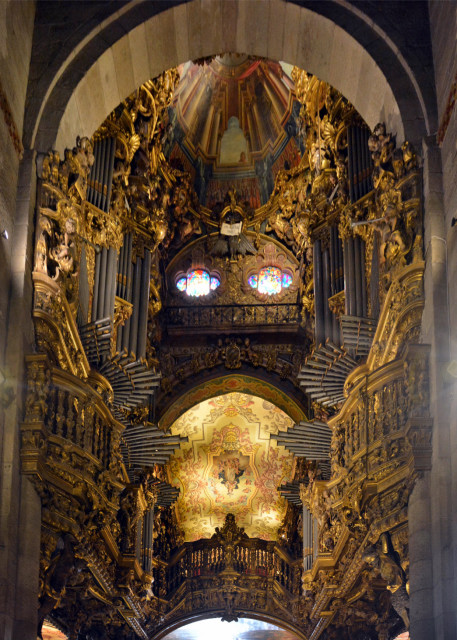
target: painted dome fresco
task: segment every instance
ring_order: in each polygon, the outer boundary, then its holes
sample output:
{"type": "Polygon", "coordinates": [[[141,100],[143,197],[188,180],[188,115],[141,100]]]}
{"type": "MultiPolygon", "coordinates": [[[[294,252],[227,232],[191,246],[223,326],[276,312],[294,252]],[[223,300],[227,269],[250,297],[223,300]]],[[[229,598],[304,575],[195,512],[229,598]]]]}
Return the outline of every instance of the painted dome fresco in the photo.
{"type": "Polygon", "coordinates": [[[275,176],[279,170],[297,165],[300,160],[300,147],[296,137],[297,130],[296,120],[301,106],[295,98],[294,84],[290,77],[291,67],[285,64],[243,55],[226,54],[212,59],[186,63],[179,68],[180,78],[169,113],[168,137],[164,152],[170,163],[191,173],[200,204],[209,208],[222,201],[229,187],[235,188],[242,199],[255,209],[267,202],[274,188],[275,176]]]}
{"type": "Polygon", "coordinates": [[[249,536],[270,540],[277,540],[278,530],[286,511],[286,501],[278,494],[277,487],[290,480],[293,469],[293,456],[270,439],[270,434],[288,430],[295,423],[288,415],[271,403],[256,396],[234,392],[203,401],[179,417],[170,429],[173,435],[188,436],[189,442],[181,446],[170,461],[170,480],[172,485],[180,489],[180,496],[177,503],[177,512],[180,525],[187,541],[211,536],[216,526],[222,526],[226,515],[230,513],[235,514],[238,525],[243,526],[249,536]]]}

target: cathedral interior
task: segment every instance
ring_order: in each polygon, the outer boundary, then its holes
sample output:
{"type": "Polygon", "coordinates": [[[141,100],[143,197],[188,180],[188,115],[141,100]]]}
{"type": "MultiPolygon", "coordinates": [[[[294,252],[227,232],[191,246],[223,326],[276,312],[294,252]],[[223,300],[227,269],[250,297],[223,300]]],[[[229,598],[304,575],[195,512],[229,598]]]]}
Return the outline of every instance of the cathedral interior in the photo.
{"type": "Polygon", "coordinates": [[[191,640],[219,636],[220,640],[457,640],[457,403],[456,291],[452,283],[457,264],[456,234],[457,96],[457,4],[443,1],[262,0],[0,1],[0,274],[0,640],[191,640]]]}

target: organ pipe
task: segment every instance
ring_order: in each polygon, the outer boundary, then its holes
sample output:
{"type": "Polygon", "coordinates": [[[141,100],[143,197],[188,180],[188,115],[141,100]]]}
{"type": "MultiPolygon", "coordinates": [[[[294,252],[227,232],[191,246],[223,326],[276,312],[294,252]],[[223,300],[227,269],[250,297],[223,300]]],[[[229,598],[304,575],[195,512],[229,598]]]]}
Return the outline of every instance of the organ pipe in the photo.
{"type": "Polygon", "coordinates": [[[106,283],[107,254],[107,250],[104,246],[101,252],[97,258],[100,257],[100,269],[99,290],[97,298],[98,302],[93,320],[97,320],[104,317],[103,313],[104,309],[104,294],[106,283]]]}
{"type": "Polygon", "coordinates": [[[313,517],[307,506],[303,504],[303,551],[304,571],[309,571],[312,567],[314,556],[314,544],[313,517]]]}
{"type": "Polygon", "coordinates": [[[132,314],[129,320],[130,324],[130,328],[129,345],[128,349],[129,353],[136,353],[138,330],[139,307],[141,286],[141,273],[142,259],[137,256],[134,273],[134,283],[132,304],[133,304],[132,314]]]}
{"type": "Polygon", "coordinates": [[[329,257],[329,252],[327,248],[322,255],[322,287],[323,297],[324,315],[325,337],[333,337],[332,322],[332,314],[329,307],[328,300],[331,296],[330,270],[329,257]]]}
{"type": "Polygon", "coordinates": [[[367,317],[367,298],[366,287],[365,264],[365,242],[358,236],[347,238],[344,244],[344,270],[345,292],[345,310],[347,316],[367,317]]]}
{"type": "Polygon", "coordinates": [[[113,248],[107,249],[104,247],[100,253],[96,255],[95,264],[95,274],[94,291],[92,307],[92,321],[94,321],[110,317],[112,320],[114,315],[114,307],[116,276],[116,250],[113,248]]]}
{"type": "Polygon", "coordinates": [[[352,125],[348,127],[347,135],[348,143],[348,167],[349,193],[351,202],[355,202],[368,193],[373,187],[371,178],[372,162],[368,146],[369,131],[365,126],[357,125],[352,125]]]}
{"type": "Polygon", "coordinates": [[[314,266],[314,293],[315,315],[315,340],[317,346],[325,341],[325,329],[324,306],[322,276],[322,264],[321,241],[317,239],[314,243],[313,258],[314,266]]]}
{"type": "Polygon", "coordinates": [[[136,560],[140,563],[142,560],[142,542],[143,536],[144,520],[143,518],[139,518],[136,529],[135,550],[135,554],[136,560]]]}
{"type": "Polygon", "coordinates": [[[97,140],[94,145],[94,163],[91,169],[88,182],[87,199],[90,203],[102,210],[108,213],[110,203],[112,182],[114,167],[116,139],[112,138],[106,138],[101,140],[97,140]]]}
{"type": "Polygon", "coordinates": [[[149,291],[150,279],[151,255],[149,251],[145,249],[145,255],[142,264],[139,307],[138,330],[136,353],[137,358],[144,358],[146,354],[147,328],[148,316],[149,291]]]}
{"type": "Polygon", "coordinates": [[[143,524],[142,565],[144,571],[149,574],[152,574],[153,545],[153,535],[154,513],[154,509],[152,508],[145,512],[143,524]]]}
{"type": "Polygon", "coordinates": [[[89,295],[90,297],[88,274],[86,254],[85,246],[83,245],[81,250],[80,265],[80,269],[78,302],[77,321],[79,325],[87,324],[89,308],[89,295]]]}
{"type": "Polygon", "coordinates": [[[123,299],[132,303],[132,315],[125,323],[125,325],[118,328],[117,341],[117,351],[124,349],[133,354],[137,360],[145,357],[146,351],[150,277],[151,261],[151,252],[145,248],[144,258],[137,257],[135,264],[132,263],[132,234],[126,234],[123,245],[119,254],[117,276],[117,295],[123,299]]]}
{"type": "Polygon", "coordinates": [[[379,233],[375,230],[373,240],[373,249],[371,266],[370,289],[370,298],[371,316],[375,319],[379,317],[380,308],[379,291],[379,233]]]}

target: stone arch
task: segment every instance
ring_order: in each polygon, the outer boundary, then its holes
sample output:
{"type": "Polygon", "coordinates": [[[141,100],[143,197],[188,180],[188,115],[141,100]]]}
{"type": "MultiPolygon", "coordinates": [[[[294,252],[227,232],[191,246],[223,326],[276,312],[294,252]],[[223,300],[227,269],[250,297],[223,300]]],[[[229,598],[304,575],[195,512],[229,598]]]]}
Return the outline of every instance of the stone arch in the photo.
{"type": "Polygon", "coordinates": [[[288,415],[297,423],[307,418],[304,408],[289,394],[271,383],[260,378],[241,373],[221,375],[207,380],[198,382],[185,390],[179,395],[174,394],[159,418],[159,425],[161,429],[168,430],[178,417],[197,404],[203,401],[226,393],[235,392],[247,393],[251,395],[257,396],[274,404],[288,415]]]}
{"type": "Polygon", "coordinates": [[[380,120],[386,121],[388,129],[396,133],[400,142],[405,137],[416,143],[435,126],[433,87],[423,86],[418,60],[411,60],[373,19],[344,0],[327,3],[312,4],[312,10],[289,1],[247,2],[240,0],[193,0],[187,4],[176,3],[161,13],[156,3],[129,3],[96,27],[74,46],[48,83],[42,98],[34,97],[34,106],[26,111],[26,143],[40,150],[53,146],[59,149],[73,145],[76,135],[91,135],[113,108],[146,80],[179,63],[225,51],[240,52],[284,60],[306,69],[337,88],[351,101],[372,128],[380,120]]]}
{"type": "MultiPolygon", "coordinates": [[[[221,618],[224,614],[224,610],[214,610],[209,613],[190,613],[177,619],[174,619],[160,627],[150,640],[160,640],[170,633],[193,622],[201,621],[212,618],[221,618]]],[[[299,626],[287,621],[276,615],[269,614],[262,612],[260,615],[258,612],[249,610],[237,610],[238,617],[241,617],[254,619],[273,624],[283,629],[293,633],[302,640],[306,640],[306,636],[303,633],[303,629],[299,626]]]]}

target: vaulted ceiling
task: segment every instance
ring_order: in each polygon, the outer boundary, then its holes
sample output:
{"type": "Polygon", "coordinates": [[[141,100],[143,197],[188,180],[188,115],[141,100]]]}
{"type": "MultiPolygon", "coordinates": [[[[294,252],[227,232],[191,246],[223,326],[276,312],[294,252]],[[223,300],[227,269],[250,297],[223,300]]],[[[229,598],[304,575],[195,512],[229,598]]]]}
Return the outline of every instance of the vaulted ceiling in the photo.
{"type": "Polygon", "coordinates": [[[277,532],[286,511],[286,502],[276,490],[280,485],[290,480],[294,463],[293,456],[282,447],[278,447],[274,441],[270,441],[270,436],[293,426],[294,422],[288,415],[271,403],[256,396],[240,393],[229,393],[199,403],[176,420],[171,429],[172,433],[188,437],[188,443],[182,445],[170,462],[170,479],[172,484],[181,490],[177,505],[178,522],[184,533],[186,540],[190,541],[212,536],[216,526],[222,526],[227,513],[234,513],[239,526],[243,527],[249,536],[272,540],[277,539],[277,532]]]}

